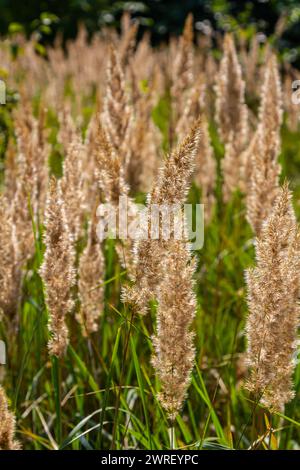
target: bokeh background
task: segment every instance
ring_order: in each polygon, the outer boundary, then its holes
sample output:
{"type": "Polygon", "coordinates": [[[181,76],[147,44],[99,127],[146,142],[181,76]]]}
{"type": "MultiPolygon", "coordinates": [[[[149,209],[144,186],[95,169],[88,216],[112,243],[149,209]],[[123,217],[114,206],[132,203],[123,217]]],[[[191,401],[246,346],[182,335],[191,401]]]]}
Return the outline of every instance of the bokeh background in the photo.
{"type": "Polygon", "coordinates": [[[145,30],[150,30],[153,44],[167,40],[170,35],[179,34],[182,30],[184,22],[188,12],[193,12],[195,20],[195,28],[209,35],[211,30],[223,31],[239,29],[246,38],[258,32],[262,34],[262,41],[265,35],[275,35],[278,40],[278,46],[285,59],[299,66],[300,62],[300,0],[258,0],[254,1],[198,0],[154,0],[132,1],[84,0],[32,0],[28,1],[20,0],[0,0],[0,34],[5,35],[12,35],[23,30],[28,37],[34,34],[38,44],[42,45],[53,41],[58,31],[62,34],[64,40],[75,37],[80,23],[84,23],[90,35],[106,26],[118,27],[123,11],[130,11],[133,18],[138,18],[140,23],[139,34],[142,35],[145,30]]]}

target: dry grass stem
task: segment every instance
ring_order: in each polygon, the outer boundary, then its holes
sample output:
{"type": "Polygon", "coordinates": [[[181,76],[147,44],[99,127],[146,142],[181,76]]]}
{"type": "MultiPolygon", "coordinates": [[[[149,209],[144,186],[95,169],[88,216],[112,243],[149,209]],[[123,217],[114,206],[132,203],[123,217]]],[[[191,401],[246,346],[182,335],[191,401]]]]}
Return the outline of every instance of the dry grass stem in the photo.
{"type": "Polygon", "coordinates": [[[75,274],[74,267],[75,257],[73,245],[73,241],[67,221],[60,183],[53,178],[50,182],[46,209],[45,224],[45,233],[44,240],[46,248],[44,259],[40,272],[44,284],[46,300],[49,316],[49,328],[51,335],[49,343],[49,353],[59,357],[63,355],[66,349],[68,342],[68,329],[66,323],[67,314],[72,310],[74,303],[72,296],[71,289],[75,282],[75,274]]]}
{"type": "Polygon", "coordinates": [[[300,259],[299,255],[300,243],[300,235],[291,201],[291,194],[286,184],[280,191],[273,210],[267,221],[263,224],[260,235],[256,242],[256,267],[248,270],[246,278],[248,289],[248,298],[249,314],[247,322],[247,332],[248,344],[247,361],[251,371],[251,375],[246,385],[266,406],[276,411],[281,410],[293,397],[292,377],[295,365],[293,357],[297,346],[297,330],[299,323],[299,277],[300,259]]]}

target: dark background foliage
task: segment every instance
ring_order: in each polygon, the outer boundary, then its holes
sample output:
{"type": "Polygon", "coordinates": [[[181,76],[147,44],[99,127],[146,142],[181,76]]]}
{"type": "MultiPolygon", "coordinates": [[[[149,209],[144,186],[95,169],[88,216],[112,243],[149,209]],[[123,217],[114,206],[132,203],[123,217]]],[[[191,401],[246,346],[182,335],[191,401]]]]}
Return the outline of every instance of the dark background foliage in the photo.
{"type": "Polygon", "coordinates": [[[0,31],[1,35],[10,34],[22,30],[28,35],[35,33],[41,43],[51,42],[58,31],[62,32],[65,40],[76,36],[77,28],[79,23],[84,23],[91,35],[105,25],[118,26],[123,10],[130,11],[134,18],[138,17],[141,25],[139,35],[146,29],[151,29],[153,44],[167,39],[170,34],[177,34],[181,32],[186,15],[190,10],[194,13],[196,29],[202,31],[211,26],[216,29],[223,30],[241,29],[246,36],[251,36],[255,31],[264,33],[268,35],[272,34],[280,16],[284,15],[286,19],[286,29],[279,42],[279,47],[282,53],[288,56],[288,60],[299,63],[300,53],[300,5],[299,0],[266,0],[246,1],[234,0],[230,1],[222,0],[154,0],[135,1],[81,0],[0,0],[0,31]]]}

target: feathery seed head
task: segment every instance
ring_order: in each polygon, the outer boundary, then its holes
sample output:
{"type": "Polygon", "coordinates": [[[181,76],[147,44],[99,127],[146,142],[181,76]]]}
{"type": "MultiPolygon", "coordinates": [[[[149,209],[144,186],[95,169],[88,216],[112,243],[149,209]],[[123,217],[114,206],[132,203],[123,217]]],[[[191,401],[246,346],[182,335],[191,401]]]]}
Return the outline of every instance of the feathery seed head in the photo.
{"type": "Polygon", "coordinates": [[[172,240],[168,245],[167,252],[162,269],[162,278],[158,294],[157,331],[153,341],[155,352],[152,363],[161,382],[162,389],[158,399],[167,412],[170,420],[174,421],[183,404],[189,383],[195,355],[193,340],[194,335],[190,330],[192,321],[194,317],[196,308],[196,299],[193,291],[194,285],[193,277],[194,269],[194,264],[190,259],[190,252],[184,242],[172,240]]]}
{"type": "Polygon", "coordinates": [[[49,329],[52,336],[49,342],[49,353],[60,357],[64,352],[68,343],[68,330],[66,324],[66,316],[72,309],[74,304],[71,293],[71,289],[75,282],[75,274],[74,267],[75,257],[72,238],[67,221],[60,183],[55,178],[51,178],[50,183],[46,208],[45,225],[45,233],[44,240],[46,248],[43,264],[40,269],[40,273],[45,287],[46,303],[49,314],[49,329]]]}
{"type": "Polygon", "coordinates": [[[279,177],[281,170],[278,160],[278,156],[280,151],[280,131],[282,116],[281,92],[280,83],[275,56],[271,56],[266,67],[265,72],[261,95],[261,105],[259,113],[259,122],[256,134],[253,138],[251,145],[252,154],[250,155],[249,171],[250,175],[247,196],[247,218],[255,233],[259,235],[263,222],[269,215],[275,200],[279,192],[279,177]]]}
{"type": "Polygon", "coordinates": [[[247,361],[251,371],[251,376],[245,386],[258,397],[262,399],[262,403],[273,410],[282,410],[283,406],[293,397],[294,393],[292,389],[292,377],[294,366],[293,358],[296,346],[297,330],[299,323],[299,310],[298,299],[299,295],[300,241],[300,233],[296,223],[295,215],[291,203],[291,193],[285,184],[277,197],[273,211],[263,225],[256,243],[256,267],[247,271],[246,278],[248,289],[248,298],[249,314],[246,327],[248,343],[247,361]]]}
{"type": "Polygon", "coordinates": [[[0,385],[0,424],[1,422],[0,429],[0,450],[20,450],[21,447],[18,441],[16,441],[14,437],[15,431],[15,416],[9,411],[8,407],[7,398],[5,393],[2,387],[0,385]]]}
{"type": "Polygon", "coordinates": [[[84,335],[88,335],[98,330],[98,321],[103,309],[104,297],[104,288],[103,283],[105,267],[104,262],[104,256],[96,234],[96,218],[94,214],[89,226],[87,245],[81,256],[79,264],[79,281],[78,285],[79,289],[79,295],[81,302],[81,309],[77,317],[82,326],[84,335]]]}

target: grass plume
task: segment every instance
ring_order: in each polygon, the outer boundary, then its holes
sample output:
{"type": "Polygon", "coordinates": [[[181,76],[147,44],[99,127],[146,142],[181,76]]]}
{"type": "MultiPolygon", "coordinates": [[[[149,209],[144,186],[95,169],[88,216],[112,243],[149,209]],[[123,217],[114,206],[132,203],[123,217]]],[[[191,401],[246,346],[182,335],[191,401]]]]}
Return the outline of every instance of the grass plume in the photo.
{"type": "Polygon", "coordinates": [[[44,240],[46,249],[43,263],[40,270],[40,274],[44,283],[46,300],[49,316],[49,328],[51,335],[48,347],[50,353],[58,357],[63,355],[68,344],[68,329],[66,323],[67,314],[72,310],[74,303],[72,298],[71,289],[75,282],[75,273],[74,268],[75,258],[73,245],[73,241],[67,221],[60,183],[53,177],[50,182],[46,209],[45,226],[45,233],[44,240]]]}
{"type": "Polygon", "coordinates": [[[291,201],[291,194],[286,184],[280,191],[273,210],[263,225],[259,236],[256,242],[256,267],[248,270],[246,278],[248,289],[248,297],[249,315],[247,323],[247,332],[248,344],[247,361],[251,369],[251,374],[246,386],[251,391],[268,407],[276,411],[281,410],[293,397],[292,377],[295,365],[293,357],[296,349],[297,329],[299,322],[299,262],[300,235],[291,201]]]}

